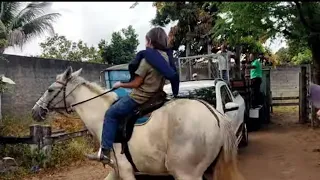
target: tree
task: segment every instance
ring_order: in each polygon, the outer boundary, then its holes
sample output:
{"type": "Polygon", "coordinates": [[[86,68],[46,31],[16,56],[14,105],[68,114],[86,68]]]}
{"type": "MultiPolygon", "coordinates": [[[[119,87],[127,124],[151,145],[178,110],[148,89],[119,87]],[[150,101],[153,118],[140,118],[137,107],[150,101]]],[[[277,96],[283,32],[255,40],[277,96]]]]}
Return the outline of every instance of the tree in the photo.
{"type": "MultiPolygon", "coordinates": [[[[172,49],[177,50],[182,45],[190,44],[190,48],[191,54],[203,54],[207,53],[207,45],[208,41],[211,42],[209,37],[211,28],[214,25],[216,17],[215,17],[217,9],[215,4],[209,4],[205,2],[154,2],[153,6],[157,9],[155,18],[151,22],[153,25],[164,26],[174,21],[178,21],[177,25],[171,28],[169,33],[170,45],[172,49]]],[[[185,56],[185,51],[180,52],[180,56],[185,56]]]]}
{"type": "Polygon", "coordinates": [[[0,2],[0,53],[2,54],[7,46],[17,46],[22,47],[30,39],[38,36],[48,31],[48,32],[53,33],[54,29],[52,25],[56,18],[61,15],[58,13],[46,13],[47,9],[52,4],[49,2],[33,2],[29,3],[22,9],[23,2],[0,2]]]}
{"type": "Polygon", "coordinates": [[[136,53],[136,49],[139,44],[138,37],[138,36],[132,26],[131,25],[126,28],[123,28],[121,31],[117,32],[113,32],[112,35],[110,43],[104,40],[101,40],[98,46],[101,51],[100,52],[104,62],[114,65],[120,64],[127,63],[133,59],[134,59],[136,53]]]}
{"type": "Polygon", "coordinates": [[[270,11],[269,6],[265,5],[271,2],[226,2],[219,4],[218,8],[220,13],[216,23],[212,30],[213,32],[213,38],[217,39],[223,39],[227,41],[232,44],[236,44],[240,42],[242,38],[249,37],[259,42],[264,43],[268,38],[274,34],[273,22],[268,16],[270,11]],[[267,18],[261,18],[265,16],[267,18]]]}
{"type": "Polygon", "coordinates": [[[291,56],[289,52],[289,48],[285,48],[283,47],[281,48],[275,53],[277,57],[277,61],[282,64],[285,63],[285,64],[293,62],[292,61],[292,57],[294,56],[291,56]]]}
{"type": "MultiPolygon", "coordinates": [[[[229,23],[228,27],[231,29],[234,28],[241,30],[250,27],[260,28],[265,29],[265,33],[254,33],[257,37],[261,37],[262,34],[266,34],[266,37],[274,37],[279,34],[283,35],[292,45],[292,49],[301,49],[300,53],[305,51],[302,47],[308,46],[312,56],[312,62],[314,66],[316,74],[315,77],[315,83],[320,84],[320,51],[318,51],[318,47],[320,47],[320,2],[300,2],[296,1],[292,2],[273,2],[269,1],[267,2],[248,2],[244,3],[236,2],[226,2],[219,8],[220,12],[230,15],[231,17],[227,18],[229,23]]],[[[223,31],[223,29],[216,26],[215,29],[223,31]]]]}
{"type": "Polygon", "coordinates": [[[45,58],[49,58],[65,60],[76,61],[102,62],[101,53],[100,55],[99,50],[92,46],[90,47],[85,43],[81,40],[77,42],[73,42],[69,40],[64,36],[60,36],[56,34],[52,37],[48,37],[45,41],[45,42],[40,43],[40,46],[42,50],[40,57],[45,58]]]}
{"type": "Polygon", "coordinates": [[[310,64],[312,60],[312,51],[311,53],[310,49],[305,49],[304,51],[300,52],[292,58],[292,62],[297,65],[304,64],[310,64]]]}

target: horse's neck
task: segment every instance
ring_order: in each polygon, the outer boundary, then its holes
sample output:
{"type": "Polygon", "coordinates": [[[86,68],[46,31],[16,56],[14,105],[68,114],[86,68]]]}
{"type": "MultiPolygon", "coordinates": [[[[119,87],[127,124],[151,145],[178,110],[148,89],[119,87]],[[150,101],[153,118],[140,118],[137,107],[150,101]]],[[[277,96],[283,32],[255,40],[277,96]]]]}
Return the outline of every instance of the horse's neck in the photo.
{"type": "MultiPolygon", "coordinates": [[[[103,97],[99,97],[90,101],[78,105],[74,107],[75,110],[82,120],[89,131],[96,136],[100,143],[101,140],[102,130],[102,129],[104,117],[106,111],[112,104],[116,99],[117,97],[115,93],[114,92],[110,92],[103,97]]],[[[94,92],[87,87],[85,86],[80,86],[74,93],[74,103],[81,102],[96,96],[99,95],[97,92],[94,92]]]]}

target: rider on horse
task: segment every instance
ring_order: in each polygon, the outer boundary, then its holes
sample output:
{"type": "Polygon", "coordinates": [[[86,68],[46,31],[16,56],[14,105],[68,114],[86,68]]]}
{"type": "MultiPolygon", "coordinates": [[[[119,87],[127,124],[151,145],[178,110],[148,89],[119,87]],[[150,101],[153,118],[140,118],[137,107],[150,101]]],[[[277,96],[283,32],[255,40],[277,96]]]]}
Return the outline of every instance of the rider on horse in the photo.
{"type": "Polygon", "coordinates": [[[137,55],[136,59],[129,64],[130,73],[132,77],[130,82],[126,83],[120,82],[116,82],[113,86],[113,88],[132,88],[133,90],[129,95],[122,97],[107,110],[104,120],[102,136],[101,149],[98,154],[98,156],[88,158],[94,159],[106,164],[110,162],[110,153],[112,149],[119,123],[119,121],[135,111],[135,109],[147,101],[161,91],[162,91],[166,79],[170,80],[172,86],[173,94],[177,96],[179,88],[179,77],[174,64],[172,51],[167,48],[167,44],[168,38],[166,33],[161,27],[157,27],[150,30],[146,35],[146,50],[140,51],[137,55]]]}

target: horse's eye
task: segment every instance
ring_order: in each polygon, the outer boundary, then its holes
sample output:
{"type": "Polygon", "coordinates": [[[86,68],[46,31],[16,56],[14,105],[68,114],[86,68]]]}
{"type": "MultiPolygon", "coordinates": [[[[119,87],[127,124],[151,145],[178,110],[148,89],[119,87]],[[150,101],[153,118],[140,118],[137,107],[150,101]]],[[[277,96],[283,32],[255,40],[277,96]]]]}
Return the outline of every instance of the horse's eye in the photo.
{"type": "Polygon", "coordinates": [[[54,91],[53,89],[48,89],[49,94],[50,93],[54,91]]]}

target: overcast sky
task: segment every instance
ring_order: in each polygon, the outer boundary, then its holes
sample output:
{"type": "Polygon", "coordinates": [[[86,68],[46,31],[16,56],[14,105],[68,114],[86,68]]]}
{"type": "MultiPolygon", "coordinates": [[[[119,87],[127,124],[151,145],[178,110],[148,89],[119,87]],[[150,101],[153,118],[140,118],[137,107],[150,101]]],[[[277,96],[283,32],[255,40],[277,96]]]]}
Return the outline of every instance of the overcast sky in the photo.
{"type": "MultiPolygon", "coordinates": [[[[139,42],[138,51],[144,48],[145,35],[151,27],[150,21],[155,15],[156,11],[154,7],[152,7],[152,2],[142,2],[133,9],[128,8],[134,3],[132,2],[53,2],[52,7],[52,11],[61,13],[61,17],[54,23],[55,32],[59,34],[67,37],[67,39],[74,41],[82,40],[88,44],[96,46],[101,39],[110,40],[112,32],[117,31],[130,25],[132,25],[138,35],[139,42]]],[[[9,48],[4,52],[8,54],[25,55],[27,56],[32,55],[39,55],[41,50],[39,43],[44,41],[46,36],[44,36],[34,39],[29,42],[23,47],[22,51],[18,48],[9,48]]],[[[266,44],[275,52],[281,47],[286,44],[278,38],[273,42],[268,41],[266,44]]],[[[172,23],[165,27],[167,34],[174,23],[172,23]]]]}

